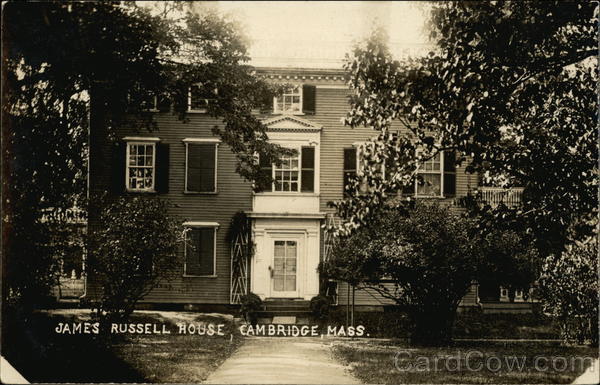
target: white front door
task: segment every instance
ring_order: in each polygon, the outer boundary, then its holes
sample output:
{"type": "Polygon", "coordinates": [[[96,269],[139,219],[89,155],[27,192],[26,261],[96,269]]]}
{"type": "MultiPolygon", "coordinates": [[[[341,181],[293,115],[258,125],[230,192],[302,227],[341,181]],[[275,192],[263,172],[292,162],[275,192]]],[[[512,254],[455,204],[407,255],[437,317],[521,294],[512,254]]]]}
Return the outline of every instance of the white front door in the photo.
{"type": "Polygon", "coordinates": [[[278,237],[271,239],[272,245],[272,262],[269,267],[271,284],[271,297],[275,298],[298,297],[300,280],[298,274],[300,262],[300,257],[302,253],[300,237],[287,236],[289,237],[278,237]]]}

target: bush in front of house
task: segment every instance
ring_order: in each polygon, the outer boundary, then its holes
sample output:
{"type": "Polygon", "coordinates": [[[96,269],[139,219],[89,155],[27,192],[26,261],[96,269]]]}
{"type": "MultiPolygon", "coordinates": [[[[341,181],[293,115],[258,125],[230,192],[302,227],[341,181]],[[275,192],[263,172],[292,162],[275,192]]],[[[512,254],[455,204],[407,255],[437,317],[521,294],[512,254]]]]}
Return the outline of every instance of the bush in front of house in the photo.
{"type": "Polygon", "coordinates": [[[439,204],[417,202],[413,206],[383,207],[372,218],[368,226],[363,226],[349,236],[339,240],[334,246],[332,254],[322,269],[328,276],[346,281],[355,280],[376,291],[406,310],[411,324],[411,342],[421,345],[444,345],[451,342],[453,325],[458,305],[475,278],[482,258],[482,247],[476,234],[477,230],[473,219],[452,213],[449,208],[439,204]],[[391,284],[385,285],[377,284],[385,279],[391,284]]]}
{"type": "Polygon", "coordinates": [[[124,196],[110,200],[98,199],[99,209],[97,221],[98,225],[91,229],[88,265],[89,279],[100,287],[100,296],[93,305],[95,317],[105,326],[112,322],[121,322],[127,319],[134,309],[137,302],[150,292],[161,281],[167,279],[182,265],[181,257],[177,251],[179,245],[184,238],[184,234],[181,228],[180,221],[168,214],[168,202],[155,197],[128,197],[124,196]]]}
{"type": "Polygon", "coordinates": [[[591,237],[585,240],[568,246],[563,253],[549,256],[544,262],[540,279],[540,287],[539,294],[543,302],[544,311],[555,317],[560,324],[562,338],[566,341],[575,341],[579,343],[589,342],[594,345],[598,345],[598,293],[599,289],[597,272],[598,254],[597,238],[591,237]]]}
{"type": "Polygon", "coordinates": [[[327,318],[329,314],[331,302],[330,298],[324,295],[320,294],[311,299],[310,303],[310,307],[313,317],[319,320],[322,320],[327,318]]]}
{"type": "Polygon", "coordinates": [[[249,323],[253,325],[257,324],[257,319],[258,313],[262,308],[262,301],[259,296],[251,292],[241,297],[241,306],[240,311],[245,320],[249,323]]]}

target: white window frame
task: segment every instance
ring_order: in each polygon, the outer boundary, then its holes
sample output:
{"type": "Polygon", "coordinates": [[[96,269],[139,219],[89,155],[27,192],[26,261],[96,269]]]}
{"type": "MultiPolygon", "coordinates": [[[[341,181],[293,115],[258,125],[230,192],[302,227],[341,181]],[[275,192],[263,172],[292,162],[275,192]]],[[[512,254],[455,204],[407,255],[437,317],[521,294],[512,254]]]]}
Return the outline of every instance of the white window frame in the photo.
{"type": "Polygon", "coordinates": [[[275,168],[278,167],[274,162],[272,165],[272,177],[273,181],[272,185],[271,192],[275,193],[279,193],[296,194],[301,193],[301,163],[302,159],[301,148],[302,147],[294,148],[297,152],[297,161],[298,165],[296,171],[298,176],[297,183],[297,191],[289,190],[285,190],[279,191],[275,189],[276,183],[276,179],[275,177],[276,171],[294,171],[293,169],[285,170],[287,169],[275,168]]]}
{"type": "MultiPolygon", "coordinates": [[[[444,151],[439,151],[438,153],[440,157],[440,168],[439,172],[427,171],[419,171],[421,164],[417,164],[415,173],[414,192],[414,198],[445,198],[444,191],[444,180],[445,176],[444,171],[444,151]],[[440,195],[422,195],[418,194],[418,175],[422,174],[421,175],[425,174],[440,175],[440,195]]],[[[415,155],[419,156],[420,151],[417,150],[415,155]]]]}
{"type": "Polygon", "coordinates": [[[217,276],[216,266],[217,244],[217,232],[220,226],[221,225],[217,222],[188,221],[183,223],[184,229],[205,228],[213,228],[213,275],[201,275],[187,274],[187,233],[185,237],[186,242],[184,244],[184,256],[183,277],[210,278],[216,278],[217,276]]]}
{"type": "Polygon", "coordinates": [[[185,138],[182,140],[185,145],[185,163],[184,186],[184,194],[210,195],[218,194],[218,149],[221,142],[218,138],[185,138]],[[200,144],[213,143],[215,146],[215,166],[214,187],[214,191],[207,192],[203,192],[189,191],[187,186],[188,184],[188,164],[189,144],[192,143],[202,143],[200,144]]]}
{"type": "Polygon", "coordinates": [[[304,115],[303,110],[303,88],[301,84],[299,84],[292,86],[298,89],[298,92],[292,92],[292,93],[284,91],[282,95],[278,95],[273,97],[273,114],[292,115],[304,115]],[[299,111],[290,111],[286,110],[282,111],[278,109],[278,101],[280,97],[291,96],[296,96],[297,94],[300,98],[299,105],[299,111]]]}
{"type": "MultiPolygon", "coordinates": [[[[192,86],[188,87],[187,100],[187,112],[194,113],[207,113],[208,109],[206,107],[200,108],[192,109],[192,96],[191,92],[192,86]]],[[[208,100],[214,100],[214,98],[205,98],[208,100]]]]}
{"type": "Polygon", "coordinates": [[[125,165],[125,181],[126,191],[131,192],[156,192],[155,185],[156,187],[156,143],[161,140],[158,138],[130,137],[126,137],[122,140],[124,140],[126,144],[125,165]],[[130,157],[130,146],[142,146],[140,145],[146,146],[151,145],[153,149],[152,162],[152,183],[151,187],[147,188],[131,188],[129,184],[130,167],[137,167],[129,165],[130,157]]]}

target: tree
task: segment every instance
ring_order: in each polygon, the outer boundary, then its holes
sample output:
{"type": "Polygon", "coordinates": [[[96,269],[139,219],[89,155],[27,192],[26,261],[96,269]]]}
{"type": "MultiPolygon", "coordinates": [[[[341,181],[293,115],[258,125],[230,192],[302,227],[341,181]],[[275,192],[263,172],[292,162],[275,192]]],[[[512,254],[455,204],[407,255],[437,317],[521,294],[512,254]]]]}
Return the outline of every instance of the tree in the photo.
{"type": "Polygon", "coordinates": [[[157,129],[151,114],[146,110],[148,97],[157,96],[161,108],[173,103],[175,114],[185,122],[188,86],[197,84],[201,93],[206,96],[209,114],[224,120],[224,127],[213,130],[238,156],[238,173],[248,179],[265,179],[254,159],[257,152],[274,161],[285,151],[268,143],[264,128],[251,110],[262,107],[276,90],[254,75],[248,61],[245,39],[234,23],[214,13],[199,14],[185,11],[183,3],[169,3],[169,12],[154,14],[146,7],[139,7],[133,2],[50,2],[44,3],[8,2],[3,9],[3,78],[2,141],[3,203],[3,296],[14,295],[15,301],[32,303],[52,286],[54,260],[45,244],[46,225],[40,220],[45,209],[63,210],[76,204],[85,205],[88,131],[100,132],[110,141],[114,128],[125,123],[135,123],[139,129],[157,129]]]}
{"type": "Polygon", "coordinates": [[[556,317],[560,324],[562,337],[566,341],[575,341],[579,343],[589,342],[594,345],[598,345],[598,321],[599,291],[597,271],[598,265],[598,241],[594,236],[566,247],[563,253],[549,256],[545,259],[540,280],[540,295],[544,302],[544,311],[556,317]]]}
{"type": "Polygon", "coordinates": [[[374,209],[400,188],[413,180],[417,164],[443,150],[456,152],[456,163],[466,163],[468,172],[477,172],[488,182],[493,182],[502,187],[524,186],[522,206],[514,208],[502,207],[487,212],[498,222],[521,223],[543,257],[561,251],[569,242],[593,233],[594,227],[578,226],[597,213],[597,94],[598,67],[596,63],[598,6],[593,3],[538,2],[524,3],[514,2],[436,2],[431,8],[430,37],[436,48],[426,56],[399,62],[393,60],[385,43],[387,37],[380,29],[353,50],[346,67],[351,76],[350,84],[354,92],[346,122],[350,126],[367,125],[381,131],[365,155],[365,172],[370,194],[349,193],[350,198],[335,204],[344,221],[339,233],[347,233],[368,222],[374,209]],[[408,135],[396,137],[388,133],[391,122],[398,122],[408,135]],[[375,170],[386,159],[386,179],[375,170]],[[423,151],[416,155],[416,147],[423,151]]]}
{"type": "Polygon", "coordinates": [[[350,236],[341,238],[334,248],[330,258],[321,269],[334,278],[348,280],[355,284],[359,283],[375,290],[383,296],[392,300],[407,312],[412,324],[411,341],[416,344],[441,345],[451,342],[454,317],[459,303],[467,292],[473,279],[477,278],[483,255],[481,239],[475,238],[476,230],[473,220],[463,215],[452,214],[449,207],[433,203],[418,202],[412,205],[383,206],[371,218],[370,225],[359,228],[350,236]]]}
{"type": "Polygon", "coordinates": [[[168,203],[156,197],[120,197],[104,204],[99,216],[98,228],[91,232],[89,244],[88,274],[100,288],[99,300],[95,305],[95,313],[105,326],[107,322],[114,322],[126,320],[133,310],[137,302],[151,291],[159,282],[172,276],[181,265],[181,259],[176,251],[184,236],[180,221],[168,215],[168,203]]]}

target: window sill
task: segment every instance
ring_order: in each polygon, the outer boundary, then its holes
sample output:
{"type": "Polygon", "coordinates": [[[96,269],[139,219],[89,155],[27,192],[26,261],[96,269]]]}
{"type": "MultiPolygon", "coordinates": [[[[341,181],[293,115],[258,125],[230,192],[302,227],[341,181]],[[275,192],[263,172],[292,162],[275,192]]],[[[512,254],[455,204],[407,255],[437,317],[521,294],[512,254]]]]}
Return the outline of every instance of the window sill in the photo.
{"type": "Polygon", "coordinates": [[[305,113],[301,112],[274,112],[274,111],[270,113],[273,115],[286,115],[301,116],[306,115],[305,113]]]}
{"type": "Polygon", "coordinates": [[[191,275],[183,274],[182,277],[185,278],[216,278],[219,276],[215,275],[191,275]]]}
{"type": "Polygon", "coordinates": [[[294,197],[298,196],[309,197],[319,197],[320,193],[295,192],[254,192],[252,193],[256,196],[284,196],[288,197],[292,196],[294,197]]]}
{"type": "Polygon", "coordinates": [[[217,195],[218,193],[218,191],[210,192],[202,192],[186,191],[181,192],[185,195],[217,195]]]}
{"type": "Polygon", "coordinates": [[[139,190],[127,189],[125,190],[127,193],[138,194],[155,194],[158,192],[155,190],[139,190]]]}

